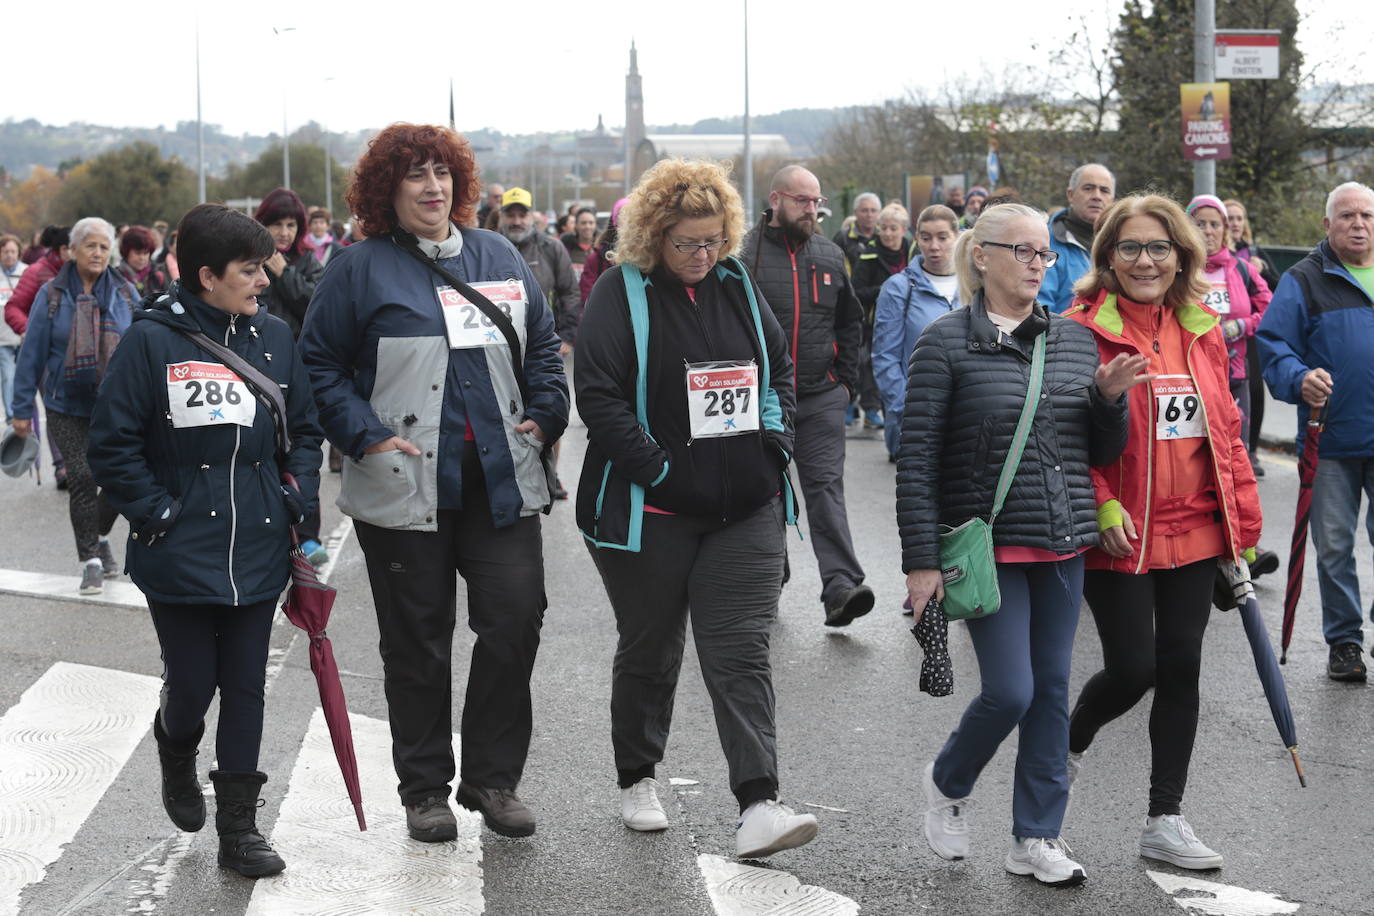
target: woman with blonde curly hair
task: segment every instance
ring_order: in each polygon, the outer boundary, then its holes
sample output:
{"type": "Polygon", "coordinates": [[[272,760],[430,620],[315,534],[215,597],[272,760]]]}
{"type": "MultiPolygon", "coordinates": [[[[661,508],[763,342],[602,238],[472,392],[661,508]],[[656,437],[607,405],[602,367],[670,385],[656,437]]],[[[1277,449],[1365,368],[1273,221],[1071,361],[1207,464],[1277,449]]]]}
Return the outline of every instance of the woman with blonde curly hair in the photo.
{"type": "Polygon", "coordinates": [[[579,335],[575,391],[590,439],[578,493],[577,519],[615,612],[619,637],[612,678],[612,738],[625,827],[639,831],[663,830],[670,825],[656,794],[654,776],[666,746],[688,617],[740,810],[735,852],[749,859],[805,844],[817,834],[816,819],[779,804],[769,648],[783,575],[785,522],[792,503],[785,472],[793,448],[793,371],[782,330],[734,252],[743,236],[743,207],[724,166],[709,162],[666,160],[646,171],[621,214],[615,266],[598,281],[588,299],[579,335]]]}

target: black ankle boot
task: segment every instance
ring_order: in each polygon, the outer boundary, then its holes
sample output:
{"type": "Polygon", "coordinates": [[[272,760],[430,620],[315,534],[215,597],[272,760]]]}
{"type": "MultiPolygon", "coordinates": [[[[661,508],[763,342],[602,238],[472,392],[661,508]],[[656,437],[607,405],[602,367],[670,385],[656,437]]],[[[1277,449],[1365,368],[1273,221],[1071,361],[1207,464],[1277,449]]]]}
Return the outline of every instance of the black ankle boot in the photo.
{"type": "Polygon", "coordinates": [[[206,808],[201,786],[197,778],[196,763],[198,745],[204,733],[203,721],[193,736],[177,742],[168,737],[162,726],[160,712],[155,714],[153,729],[158,748],[162,787],[162,801],[167,814],[176,827],[184,831],[195,832],[202,828],[206,819],[206,808]]]}
{"type": "Polygon", "coordinates": [[[245,876],[257,877],[275,874],[285,870],[285,864],[257,829],[256,814],[261,786],[268,780],[263,772],[229,772],[214,770],[209,774],[215,788],[217,809],[215,820],[220,842],[218,860],[220,866],[234,870],[245,876]]]}

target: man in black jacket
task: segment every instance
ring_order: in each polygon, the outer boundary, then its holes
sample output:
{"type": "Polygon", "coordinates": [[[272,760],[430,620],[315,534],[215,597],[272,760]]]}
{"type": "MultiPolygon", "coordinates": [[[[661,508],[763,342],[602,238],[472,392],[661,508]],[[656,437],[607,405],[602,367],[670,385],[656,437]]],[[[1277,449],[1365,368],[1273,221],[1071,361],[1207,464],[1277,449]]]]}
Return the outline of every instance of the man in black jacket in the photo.
{"type": "Polygon", "coordinates": [[[800,476],[812,546],[819,564],[827,626],[844,626],[871,610],[875,599],[855,553],[847,519],[843,481],[845,450],[844,416],[858,382],[858,362],[862,331],[862,310],[850,284],[842,249],[816,232],[818,207],[825,202],[816,176],[801,166],[789,165],[774,175],[769,196],[770,207],[745,241],[742,257],[789,339],[797,398],[794,459],[800,476]]]}

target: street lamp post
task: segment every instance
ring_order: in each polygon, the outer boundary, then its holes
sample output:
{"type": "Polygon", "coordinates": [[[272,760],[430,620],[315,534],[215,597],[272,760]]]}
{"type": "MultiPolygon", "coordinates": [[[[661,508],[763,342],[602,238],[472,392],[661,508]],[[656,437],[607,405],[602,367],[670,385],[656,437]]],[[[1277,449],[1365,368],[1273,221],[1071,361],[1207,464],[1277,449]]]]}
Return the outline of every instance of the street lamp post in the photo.
{"type": "MultiPolygon", "coordinates": [[[[326,208],[332,216],[333,212],[332,191],[332,166],[330,148],[330,140],[327,128],[322,124],[322,131],[325,165],[326,208]]],[[[334,76],[324,78],[325,83],[333,81],[334,76]]]]}
{"type": "MultiPolygon", "coordinates": [[[[288,90],[284,87],[282,104],[283,114],[283,187],[290,188],[289,136],[287,124],[287,106],[288,90]]],[[[286,33],[296,31],[294,27],[273,27],[273,33],[281,38],[286,33]]]]}
{"type": "Polygon", "coordinates": [[[197,175],[198,203],[205,203],[207,198],[204,153],[203,122],[201,104],[201,86],[199,28],[199,17],[197,13],[195,24],[196,93],[197,129],[197,175]]]}
{"type": "Polygon", "coordinates": [[[753,180],[753,166],[751,138],[749,95],[748,34],[748,0],[743,0],[744,24],[744,110],[743,121],[744,147],[743,151],[744,165],[743,183],[746,225],[752,224],[754,199],[753,180]]]}

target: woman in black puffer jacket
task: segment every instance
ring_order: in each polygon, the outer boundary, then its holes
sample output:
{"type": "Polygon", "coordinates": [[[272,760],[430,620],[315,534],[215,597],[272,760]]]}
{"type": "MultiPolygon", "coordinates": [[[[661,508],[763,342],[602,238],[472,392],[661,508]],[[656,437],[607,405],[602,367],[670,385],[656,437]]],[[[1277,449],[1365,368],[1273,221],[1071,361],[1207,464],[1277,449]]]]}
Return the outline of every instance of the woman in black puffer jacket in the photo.
{"type": "Polygon", "coordinates": [[[931,597],[944,597],[938,539],[942,529],[991,514],[996,486],[1027,394],[1036,337],[1046,335],[1043,386],[1024,451],[993,533],[1002,610],[967,622],[979,663],[982,689],[936,759],[925,767],[924,783],[929,803],[924,832],[933,850],[946,859],[960,859],[969,855],[964,809],[976,779],[1011,730],[1020,726],[1008,871],[1060,886],[1082,882],[1085,870],[1067,857],[1058,838],[1067,799],[1068,675],[1082,589],[1083,551],[1098,542],[1096,503],[1088,466],[1113,462],[1126,445],[1126,389],[1144,379],[1144,358],[1118,359],[1100,369],[1094,339],[1035,301],[1046,269],[1054,262],[1043,213],[1019,204],[990,207],[959,241],[954,257],[963,300],[971,304],[934,320],[920,336],[911,360],[898,460],[897,511],[909,597],[918,619],[931,597]]]}

